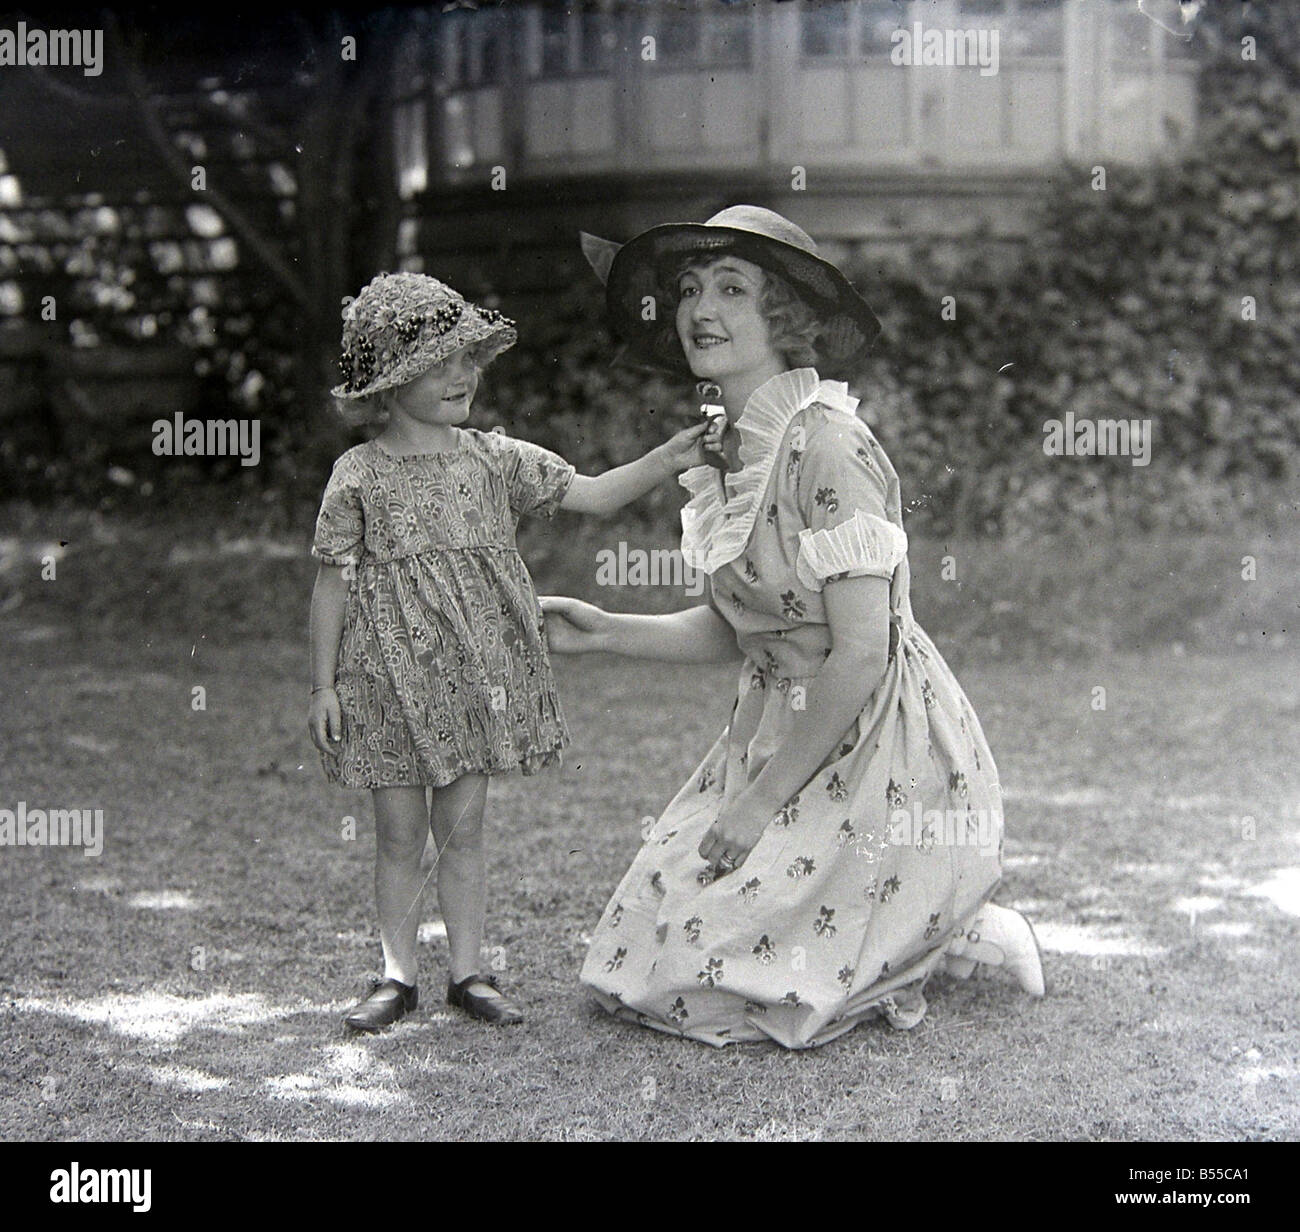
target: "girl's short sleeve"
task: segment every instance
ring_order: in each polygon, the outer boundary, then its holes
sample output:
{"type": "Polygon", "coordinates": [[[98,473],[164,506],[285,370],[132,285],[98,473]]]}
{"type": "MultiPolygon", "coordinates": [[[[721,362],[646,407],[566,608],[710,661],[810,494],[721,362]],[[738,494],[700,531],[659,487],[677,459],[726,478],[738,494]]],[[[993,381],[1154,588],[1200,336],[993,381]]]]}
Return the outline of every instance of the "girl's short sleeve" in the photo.
{"type": "Polygon", "coordinates": [[[499,433],[490,433],[503,466],[510,506],[517,517],[527,514],[550,518],[563,500],[575,474],[575,468],[557,454],[538,445],[499,433]]]}
{"type": "Polygon", "coordinates": [[[365,528],[359,476],[345,455],[336,462],[325,490],[317,520],[311,554],[327,566],[357,565],[361,557],[365,528]]]}
{"type": "Polygon", "coordinates": [[[857,423],[829,423],[820,426],[810,437],[799,472],[798,504],[805,526],[799,533],[796,573],[803,586],[820,592],[827,581],[868,575],[890,579],[907,552],[907,534],[886,517],[886,479],[872,456],[870,435],[857,423]]]}

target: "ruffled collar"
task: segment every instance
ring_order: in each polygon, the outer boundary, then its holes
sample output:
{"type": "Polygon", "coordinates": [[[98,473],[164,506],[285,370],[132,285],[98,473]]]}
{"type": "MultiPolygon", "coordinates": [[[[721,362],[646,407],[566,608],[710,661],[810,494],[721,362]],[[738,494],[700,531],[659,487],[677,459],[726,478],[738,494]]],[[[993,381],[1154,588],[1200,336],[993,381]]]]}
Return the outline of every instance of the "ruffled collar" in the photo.
{"type": "Polygon", "coordinates": [[[692,496],[682,511],[682,551],[685,564],[711,574],[739,556],[747,545],[786,431],[796,414],[816,402],[853,417],[859,400],[849,395],[844,382],[821,380],[814,368],[798,368],[774,376],[754,391],[733,427],[739,432],[739,470],[725,474],[720,484],[718,470],[708,465],[689,468],[678,479],[692,496]]]}

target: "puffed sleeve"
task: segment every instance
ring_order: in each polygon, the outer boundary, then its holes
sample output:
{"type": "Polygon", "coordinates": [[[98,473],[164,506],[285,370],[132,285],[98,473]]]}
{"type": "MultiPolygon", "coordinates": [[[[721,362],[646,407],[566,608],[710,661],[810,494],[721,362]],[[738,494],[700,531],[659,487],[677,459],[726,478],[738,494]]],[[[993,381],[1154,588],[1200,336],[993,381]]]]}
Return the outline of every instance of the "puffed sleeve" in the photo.
{"type": "Polygon", "coordinates": [[[529,514],[550,519],[566,494],[575,474],[575,468],[557,454],[538,445],[499,433],[489,433],[502,466],[512,511],[518,516],[529,514]]]}
{"type": "Polygon", "coordinates": [[[311,554],[325,564],[333,566],[355,565],[359,562],[362,551],[365,525],[361,494],[360,476],[345,455],[336,462],[325,490],[317,520],[311,554]]]}
{"type": "Polygon", "coordinates": [[[889,520],[886,513],[886,479],[873,457],[870,434],[858,423],[831,423],[816,428],[808,442],[799,472],[798,505],[806,527],[800,531],[796,570],[800,582],[811,590],[821,591],[828,580],[867,576],[890,578],[907,551],[906,532],[889,520]]]}

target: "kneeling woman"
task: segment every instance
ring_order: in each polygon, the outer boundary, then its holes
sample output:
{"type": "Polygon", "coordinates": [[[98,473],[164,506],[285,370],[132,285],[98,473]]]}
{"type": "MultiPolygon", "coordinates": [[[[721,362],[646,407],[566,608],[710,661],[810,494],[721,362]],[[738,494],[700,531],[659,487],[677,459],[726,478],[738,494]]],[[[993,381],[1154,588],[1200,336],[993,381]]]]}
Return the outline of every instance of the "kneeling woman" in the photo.
{"type": "Polygon", "coordinates": [[[707,662],[745,656],[730,724],[653,828],[603,913],[581,976],[604,1008],[624,1019],[717,1045],[769,1037],[792,1049],[826,1043],[868,1016],[883,1015],[894,1027],[914,1027],[926,1012],[922,987],[937,968],[967,976],[978,961],[1006,965],[1033,996],[1044,992],[1039,952],[1027,920],[988,901],[1001,876],[1002,813],[996,769],[978,720],[945,662],[913,617],[897,475],[842,383],[822,377],[852,371],[880,328],[872,311],[800,228],[768,210],[738,205],[703,223],[654,227],[616,251],[606,266],[611,328],[636,356],[719,386],[728,426],[712,434],[719,467],[699,466],[680,477],[692,496],[683,511],[682,553],[712,581],[709,605],[666,616],[613,615],[574,599],[544,598],[549,646],[556,652],[601,651],[679,662],[707,662]],[[665,326],[641,319],[645,296],[675,307],[665,326]]]}

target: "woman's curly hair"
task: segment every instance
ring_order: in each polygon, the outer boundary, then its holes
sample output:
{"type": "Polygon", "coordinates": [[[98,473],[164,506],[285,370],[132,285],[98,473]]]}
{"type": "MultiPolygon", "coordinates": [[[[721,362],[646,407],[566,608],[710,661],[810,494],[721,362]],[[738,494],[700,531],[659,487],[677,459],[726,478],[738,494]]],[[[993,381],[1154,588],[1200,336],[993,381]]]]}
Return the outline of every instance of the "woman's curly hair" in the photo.
{"type": "MultiPolygon", "coordinates": [[[[818,367],[818,342],[826,328],[815,313],[784,278],[760,266],[763,279],[757,302],[758,311],[767,323],[772,348],[783,356],[791,368],[818,367]]],[[[695,254],[677,263],[663,280],[666,296],[672,312],[664,314],[664,342],[678,345],[675,318],[680,299],[680,278],[690,269],[708,267],[725,258],[727,254],[705,257],[695,254]]]]}

